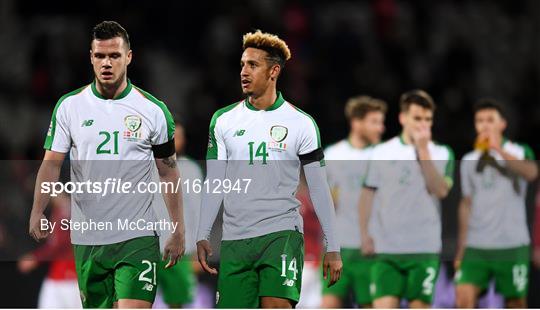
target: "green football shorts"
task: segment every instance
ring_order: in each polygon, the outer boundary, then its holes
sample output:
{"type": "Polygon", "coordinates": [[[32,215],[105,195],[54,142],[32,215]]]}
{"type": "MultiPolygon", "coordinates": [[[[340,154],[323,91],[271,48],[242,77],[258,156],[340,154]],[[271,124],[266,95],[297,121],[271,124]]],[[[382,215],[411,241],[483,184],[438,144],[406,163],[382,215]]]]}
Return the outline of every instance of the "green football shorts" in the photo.
{"type": "Polygon", "coordinates": [[[133,299],[147,301],[153,303],[157,288],[157,268],[160,262],[160,253],[158,237],[151,236],[137,238],[114,244],[93,246],[83,245],[74,245],[74,251],[77,275],[83,308],[111,308],[115,302],[121,299],[133,299]]]}
{"type": "Polygon", "coordinates": [[[359,305],[366,305],[371,304],[370,286],[371,282],[370,274],[375,258],[362,256],[360,249],[344,248],[340,250],[343,264],[343,269],[340,280],[332,286],[328,288],[325,282],[323,280],[323,287],[322,291],[323,295],[333,295],[343,300],[347,298],[352,290],[355,302],[359,305]]]}
{"type": "Polygon", "coordinates": [[[185,256],[180,260],[178,261],[176,265],[166,270],[165,267],[168,262],[164,261],[161,262],[158,270],[159,280],[159,286],[162,292],[164,301],[167,305],[184,305],[193,302],[196,286],[196,279],[192,263],[192,256],[185,256]]]}
{"type": "Polygon", "coordinates": [[[387,296],[392,296],[400,298],[404,298],[410,301],[418,300],[428,304],[432,303],[435,285],[438,275],[440,263],[438,254],[378,254],[373,265],[371,271],[372,283],[370,290],[373,300],[387,296]]]}
{"type": "Polygon", "coordinates": [[[462,284],[471,284],[476,286],[482,290],[486,290],[491,279],[495,280],[496,291],[507,299],[516,298],[522,298],[527,296],[528,288],[529,265],[530,250],[529,246],[524,246],[515,248],[491,250],[472,248],[466,248],[459,270],[456,272],[455,281],[457,285],[462,284]]]}
{"type": "Polygon", "coordinates": [[[281,231],[257,237],[238,240],[225,240],[221,242],[220,264],[216,297],[218,308],[259,308],[261,297],[277,297],[291,300],[294,306],[298,301],[300,294],[304,254],[304,242],[303,235],[297,231],[281,231]]]}

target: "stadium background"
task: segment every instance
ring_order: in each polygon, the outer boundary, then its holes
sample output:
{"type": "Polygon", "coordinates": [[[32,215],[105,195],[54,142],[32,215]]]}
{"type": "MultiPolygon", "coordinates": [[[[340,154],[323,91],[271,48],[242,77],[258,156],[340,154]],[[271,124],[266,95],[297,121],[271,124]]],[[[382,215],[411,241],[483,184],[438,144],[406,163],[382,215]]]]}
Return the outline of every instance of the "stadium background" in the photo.
{"type": "MultiPolygon", "coordinates": [[[[26,233],[27,220],[32,201],[33,168],[43,156],[42,146],[54,105],[61,95],[91,81],[92,73],[88,55],[91,27],[102,20],[118,20],[130,33],[134,56],[128,75],[132,82],[162,99],[185,126],[188,140],[187,155],[202,160],[206,147],[209,121],[214,111],[241,98],[239,83],[239,63],[242,33],[257,29],[278,34],[288,43],[293,55],[278,83],[286,99],[312,115],[318,121],[324,145],[334,142],[346,136],[348,128],[343,115],[344,102],[352,95],[367,94],[385,99],[390,105],[385,138],[398,134],[397,101],[402,91],[421,87],[432,94],[438,106],[433,132],[436,139],[452,146],[458,159],[471,148],[474,139],[471,106],[478,98],[490,96],[503,102],[508,113],[510,138],[528,143],[540,155],[537,135],[540,129],[540,2],[533,0],[466,1],[458,0],[287,1],[274,0],[230,1],[97,1],[89,2],[0,0],[0,156],[3,160],[0,193],[0,258],[14,258],[35,246],[26,233]]],[[[4,259],[0,263],[0,307],[34,307],[44,267],[28,276],[17,274],[14,260],[4,259]]],[[[443,210],[445,257],[451,259],[455,240],[458,191],[454,189],[443,210]]],[[[534,186],[530,192],[529,219],[533,219],[534,186]]],[[[539,278],[534,275],[530,294],[538,293],[539,278]]],[[[538,296],[532,296],[530,305],[540,307],[538,296]]]]}

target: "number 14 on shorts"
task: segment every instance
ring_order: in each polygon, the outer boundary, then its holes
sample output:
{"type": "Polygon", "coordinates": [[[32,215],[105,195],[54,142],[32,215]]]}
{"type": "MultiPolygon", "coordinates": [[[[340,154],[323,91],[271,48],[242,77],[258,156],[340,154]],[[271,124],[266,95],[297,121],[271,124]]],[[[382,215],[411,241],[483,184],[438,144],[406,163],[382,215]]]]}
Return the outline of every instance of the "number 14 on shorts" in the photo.
{"type": "Polygon", "coordinates": [[[288,265],[287,263],[287,254],[282,254],[281,257],[281,268],[282,266],[281,277],[282,277],[286,278],[282,285],[292,286],[295,284],[294,283],[297,279],[298,270],[297,265],[297,261],[295,257],[293,257],[290,261],[288,265]],[[287,271],[291,271],[293,276],[292,279],[287,278],[287,271]]]}

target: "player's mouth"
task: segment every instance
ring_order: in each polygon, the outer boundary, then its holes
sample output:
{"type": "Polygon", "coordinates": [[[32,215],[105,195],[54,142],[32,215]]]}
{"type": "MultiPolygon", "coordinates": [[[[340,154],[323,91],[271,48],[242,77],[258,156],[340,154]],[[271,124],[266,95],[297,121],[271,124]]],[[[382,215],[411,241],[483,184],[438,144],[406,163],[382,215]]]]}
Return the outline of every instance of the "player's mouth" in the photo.
{"type": "Polygon", "coordinates": [[[101,75],[102,79],[107,80],[109,80],[113,78],[113,73],[108,71],[105,71],[101,73],[101,75]]]}
{"type": "Polygon", "coordinates": [[[242,88],[246,88],[250,86],[249,85],[251,84],[251,81],[246,79],[242,79],[241,82],[241,84],[242,88]]]}

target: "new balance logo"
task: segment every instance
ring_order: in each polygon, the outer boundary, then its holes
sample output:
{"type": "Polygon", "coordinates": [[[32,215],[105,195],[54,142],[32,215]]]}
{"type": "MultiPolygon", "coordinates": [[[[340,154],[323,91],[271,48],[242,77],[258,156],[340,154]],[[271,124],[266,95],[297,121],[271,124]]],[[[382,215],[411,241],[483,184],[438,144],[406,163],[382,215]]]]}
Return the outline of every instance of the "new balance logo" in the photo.
{"type": "Polygon", "coordinates": [[[149,291],[152,292],[154,288],[154,285],[147,283],[146,282],[142,289],[143,290],[149,291]]]}
{"type": "Polygon", "coordinates": [[[82,123],[81,127],[89,127],[93,124],[93,120],[91,119],[87,120],[84,120],[82,123]]]}
{"type": "Polygon", "coordinates": [[[285,279],[282,285],[290,287],[294,286],[295,281],[290,279],[285,279]]]}
{"type": "Polygon", "coordinates": [[[240,129],[236,131],[234,135],[234,137],[239,136],[243,136],[245,132],[245,131],[244,129],[240,129]]]}

